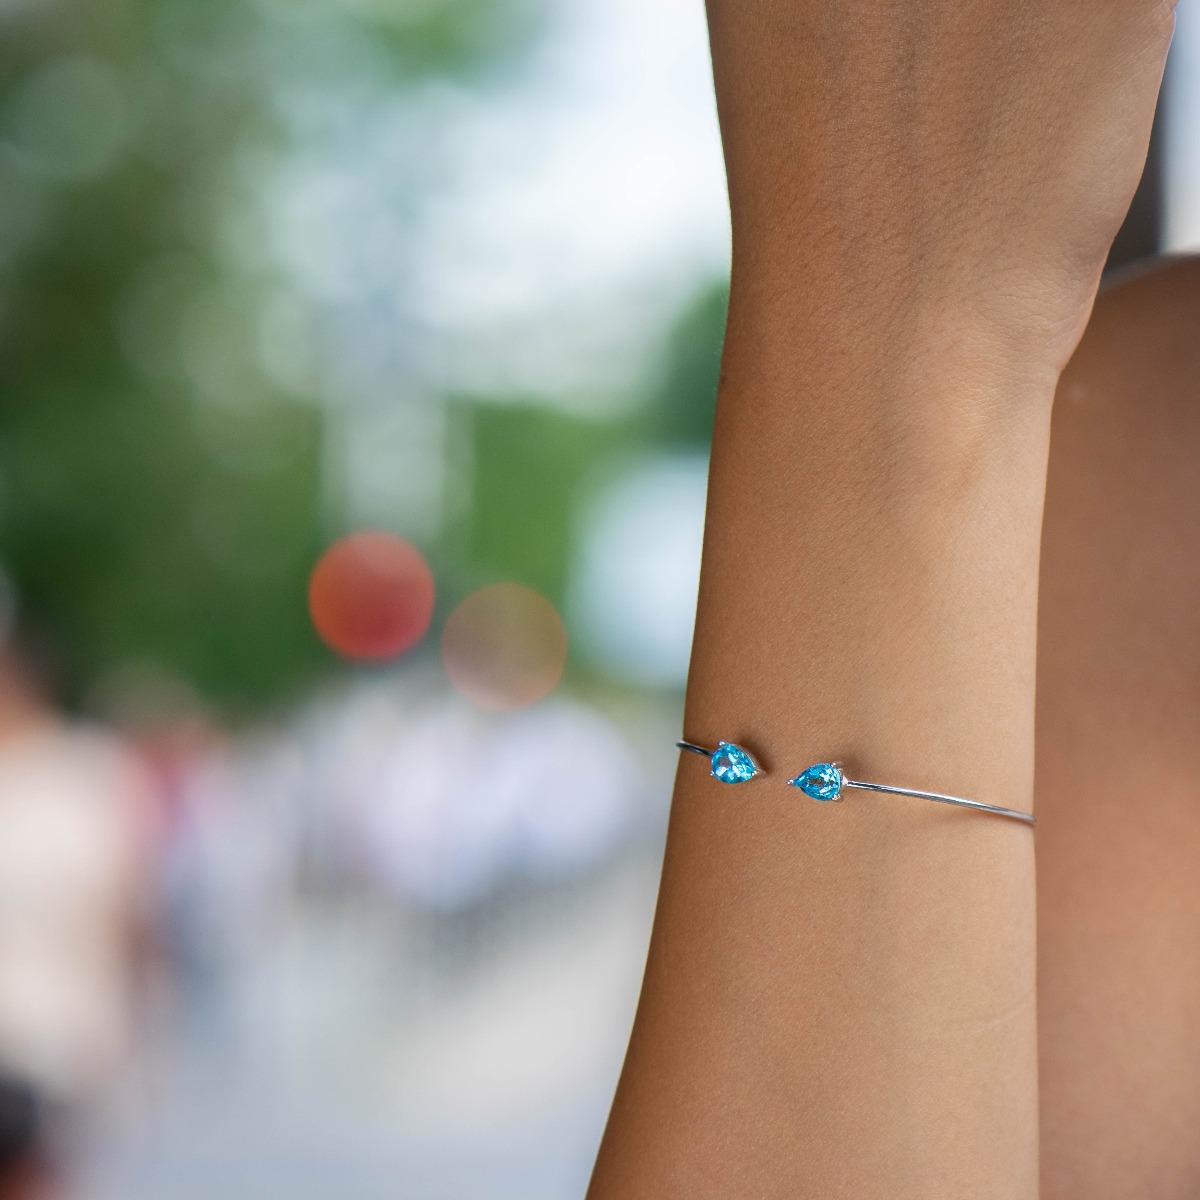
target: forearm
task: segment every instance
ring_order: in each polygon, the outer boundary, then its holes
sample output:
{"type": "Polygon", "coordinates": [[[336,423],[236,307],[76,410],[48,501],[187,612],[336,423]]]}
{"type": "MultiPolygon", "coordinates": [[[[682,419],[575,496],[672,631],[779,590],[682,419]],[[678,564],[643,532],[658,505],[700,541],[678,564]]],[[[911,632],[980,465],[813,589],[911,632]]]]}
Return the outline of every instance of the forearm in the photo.
{"type": "Polygon", "coordinates": [[[856,312],[854,346],[839,347],[789,315],[786,306],[744,314],[735,284],[713,438],[702,578],[685,714],[685,733],[756,741],[764,754],[842,754],[858,769],[879,768],[954,773],[956,782],[1016,808],[1030,801],[1038,560],[1050,411],[1055,379],[981,350],[958,351],[904,330],[872,331],[856,312]]]}
{"type": "Polygon", "coordinates": [[[770,774],[739,789],[712,780],[702,759],[683,754],[676,784],[663,878],[638,1023],[592,1191],[593,1200],[627,1197],[1030,1197],[1036,1194],[1033,831],[1018,823],[910,799],[854,793],[842,805],[822,806],[782,782],[810,763],[842,757],[857,775],[1030,809],[1037,562],[1049,398],[1007,395],[1012,378],[987,379],[930,353],[888,363],[830,358],[792,323],[741,322],[736,287],[713,448],[701,589],[684,721],[684,736],[705,746],[732,739],[754,751],[770,774]],[[1005,427],[980,440],[968,419],[933,416],[996,407],[1005,427]]]}
{"type": "Polygon", "coordinates": [[[1058,376],[1085,324],[1105,256],[1139,173],[1172,22],[1165,0],[864,0],[708,0],[733,218],[733,290],[712,454],[700,594],[682,732],[691,743],[739,742],[761,759],[767,777],[731,787],[712,779],[698,755],[680,757],[659,900],[635,1028],[589,1200],[797,1198],[1031,1200],[1038,1193],[1033,829],[1021,822],[903,797],[852,792],[843,804],[816,804],[784,781],[812,762],[842,759],[854,776],[1031,811],[1038,554],[1051,403],[1058,376]]]}

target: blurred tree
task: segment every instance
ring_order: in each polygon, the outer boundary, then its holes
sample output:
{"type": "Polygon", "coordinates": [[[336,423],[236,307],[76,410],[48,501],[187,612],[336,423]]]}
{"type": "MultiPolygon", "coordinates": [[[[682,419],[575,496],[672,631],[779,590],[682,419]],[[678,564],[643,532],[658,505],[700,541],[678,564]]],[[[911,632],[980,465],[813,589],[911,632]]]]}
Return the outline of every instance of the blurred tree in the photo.
{"type": "Polygon", "coordinates": [[[608,415],[574,415],[536,404],[464,401],[456,406],[462,443],[470,449],[471,501],[451,539],[451,564],[459,578],[452,580],[451,600],[481,583],[513,579],[536,589],[557,605],[563,604],[580,525],[581,509],[596,489],[611,482],[612,472],[637,451],[707,450],[711,440],[728,298],[728,281],[720,279],[701,286],[666,332],[659,368],[640,405],[608,415]]]}
{"type": "Polygon", "coordinates": [[[0,562],[12,577],[25,617],[62,647],[76,698],[99,677],[132,662],[154,664],[233,712],[278,697],[329,661],[309,628],[304,601],[307,574],[322,546],[321,493],[322,418],[311,381],[296,366],[304,338],[279,343],[267,299],[280,288],[269,259],[237,227],[255,161],[288,152],[287,89],[306,73],[381,76],[396,94],[432,78],[471,78],[511,58],[537,27],[534,0],[264,0],[61,0],[51,4],[13,2],[0,9],[0,562]]]}
{"type": "Polygon", "coordinates": [[[728,280],[719,280],[701,288],[679,317],[667,338],[660,382],[643,411],[648,436],[660,444],[707,448],[711,441],[729,292],[728,280]]]}
{"type": "Polygon", "coordinates": [[[562,606],[572,546],[576,536],[579,490],[598,465],[619,450],[628,421],[570,415],[538,405],[468,404],[461,411],[468,424],[473,464],[473,488],[466,526],[456,545],[464,589],[499,580],[517,581],[539,592],[557,606],[562,606]]]}

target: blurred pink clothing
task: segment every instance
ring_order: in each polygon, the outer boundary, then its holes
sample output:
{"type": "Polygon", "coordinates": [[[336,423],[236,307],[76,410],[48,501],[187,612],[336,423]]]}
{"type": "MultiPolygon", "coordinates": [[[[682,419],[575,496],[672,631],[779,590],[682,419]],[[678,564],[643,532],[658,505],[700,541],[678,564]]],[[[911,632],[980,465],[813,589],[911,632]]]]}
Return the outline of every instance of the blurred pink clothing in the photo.
{"type": "Polygon", "coordinates": [[[85,1098],[114,1071],[126,1054],[131,1038],[133,935],[143,883],[149,790],[141,770],[119,742],[105,733],[46,721],[0,740],[0,1071],[28,1080],[48,1097],[69,1102],[85,1098]]]}

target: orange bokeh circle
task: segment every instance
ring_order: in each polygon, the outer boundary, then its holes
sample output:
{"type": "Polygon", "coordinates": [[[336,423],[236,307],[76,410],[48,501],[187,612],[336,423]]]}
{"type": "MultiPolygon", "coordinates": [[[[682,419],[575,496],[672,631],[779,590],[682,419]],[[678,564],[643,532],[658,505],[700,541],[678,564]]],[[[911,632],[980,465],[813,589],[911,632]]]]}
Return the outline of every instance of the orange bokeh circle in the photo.
{"type": "Polygon", "coordinates": [[[530,705],[551,691],[561,678],[567,655],[567,631],[554,605],[532,589],[516,583],[497,583],[472,592],[450,613],[442,633],[442,655],[446,673],[455,689],[481,708],[496,710],[512,709],[530,705]]]}
{"type": "Polygon", "coordinates": [[[332,545],[317,562],[310,579],[308,600],[311,619],[320,638],[335,652],[350,659],[378,661],[394,658],[414,646],[428,630],[434,609],[435,588],[431,570],[420,551],[404,539],[384,531],[363,531],[344,537],[332,545]]]}

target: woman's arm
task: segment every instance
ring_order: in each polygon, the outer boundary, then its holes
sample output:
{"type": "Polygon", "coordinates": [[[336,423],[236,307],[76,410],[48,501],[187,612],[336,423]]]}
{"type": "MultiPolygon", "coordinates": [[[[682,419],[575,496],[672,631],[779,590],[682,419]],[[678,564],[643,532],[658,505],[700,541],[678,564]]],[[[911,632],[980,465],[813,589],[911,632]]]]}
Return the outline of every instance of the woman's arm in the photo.
{"type": "Polygon", "coordinates": [[[713,446],[701,587],[683,733],[692,742],[739,741],[758,756],[770,774],[741,787],[717,783],[698,756],[681,755],[653,936],[631,1044],[588,1198],[1032,1198],[1038,1193],[1033,830],[1021,823],[900,797],[854,793],[841,805],[819,805],[783,783],[808,763],[842,757],[856,777],[943,791],[1023,810],[1031,808],[1037,567],[1050,409],[1057,378],[1086,321],[1105,255],[1137,181],[1173,20],[1166,0],[709,0],[710,27],[733,214],[733,290],[713,446]]]}

